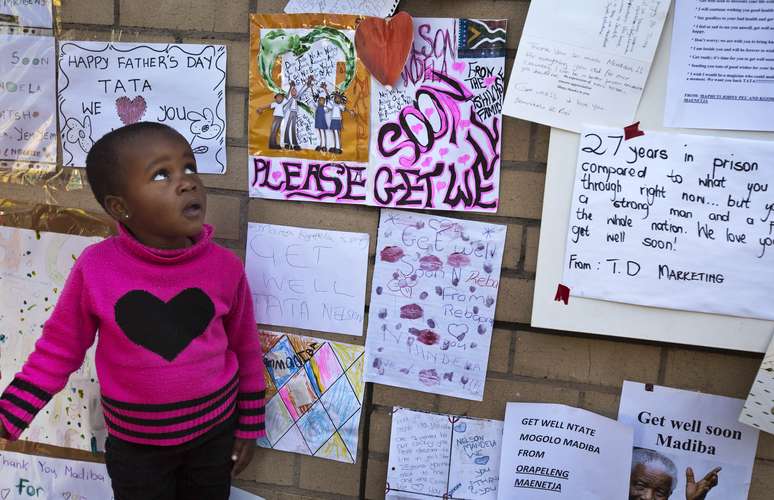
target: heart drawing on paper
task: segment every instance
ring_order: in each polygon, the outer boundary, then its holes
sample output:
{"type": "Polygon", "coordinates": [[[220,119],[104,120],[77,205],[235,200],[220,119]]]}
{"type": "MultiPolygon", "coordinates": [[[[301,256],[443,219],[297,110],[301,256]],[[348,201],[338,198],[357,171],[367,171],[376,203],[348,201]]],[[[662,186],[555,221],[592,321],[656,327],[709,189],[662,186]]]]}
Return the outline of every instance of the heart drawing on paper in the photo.
{"type": "Polygon", "coordinates": [[[118,115],[124,125],[129,125],[138,122],[143,116],[147,108],[147,104],[145,100],[142,96],[137,96],[131,100],[127,96],[123,96],[116,99],[116,107],[118,115]]]}
{"type": "Polygon", "coordinates": [[[368,17],[358,25],[355,35],[355,44],[357,55],[376,80],[387,86],[395,86],[405,65],[413,40],[413,19],[407,12],[401,12],[395,16],[387,19],[368,17]]]}

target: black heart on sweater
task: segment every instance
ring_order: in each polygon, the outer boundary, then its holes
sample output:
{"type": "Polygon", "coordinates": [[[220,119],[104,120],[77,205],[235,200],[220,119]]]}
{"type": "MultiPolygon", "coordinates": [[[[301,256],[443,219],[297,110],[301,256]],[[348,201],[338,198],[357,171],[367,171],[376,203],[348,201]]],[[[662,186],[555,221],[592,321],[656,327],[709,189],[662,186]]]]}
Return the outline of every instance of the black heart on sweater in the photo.
{"type": "Polygon", "coordinates": [[[116,302],[114,310],[116,322],[132,342],[161,356],[170,362],[194,340],[204,332],[214,316],[215,309],[212,300],[200,288],[187,288],[167,302],[162,301],[152,294],[143,290],[134,290],[125,294],[116,302]]]}

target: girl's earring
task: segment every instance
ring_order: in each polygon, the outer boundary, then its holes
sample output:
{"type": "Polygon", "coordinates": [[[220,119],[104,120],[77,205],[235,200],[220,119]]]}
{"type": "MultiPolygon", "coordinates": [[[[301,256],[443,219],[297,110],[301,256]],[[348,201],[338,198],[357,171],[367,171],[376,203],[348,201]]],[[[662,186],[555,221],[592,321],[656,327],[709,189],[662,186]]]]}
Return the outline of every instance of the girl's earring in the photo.
{"type": "Polygon", "coordinates": [[[124,214],[123,217],[125,219],[129,219],[130,215],[129,217],[129,214],[124,214]]]}

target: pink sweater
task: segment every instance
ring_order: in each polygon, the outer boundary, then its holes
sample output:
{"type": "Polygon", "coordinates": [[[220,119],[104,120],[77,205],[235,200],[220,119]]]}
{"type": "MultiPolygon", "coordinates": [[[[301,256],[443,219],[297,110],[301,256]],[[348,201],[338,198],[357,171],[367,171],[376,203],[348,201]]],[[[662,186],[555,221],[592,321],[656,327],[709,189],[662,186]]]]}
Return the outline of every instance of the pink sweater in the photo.
{"type": "Polygon", "coordinates": [[[17,438],[51,397],[64,387],[70,374],[78,369],[99,330],[95,359],[107,431],[118,439],[141,444],[171,446],[189,442],[227,424],[236,410],[238,417],[236,437],[250,439],[264,436],[264,382],[262,354],[249,289],[242,264],[236,256],[211,241],[212,228],[206,225],[192,247],[176,250],[161,250],[143,246],[120,225],[120,234],[88,247],[78,259],[30,357],[0,398],[0,419],[13,440],[17,438]]]}

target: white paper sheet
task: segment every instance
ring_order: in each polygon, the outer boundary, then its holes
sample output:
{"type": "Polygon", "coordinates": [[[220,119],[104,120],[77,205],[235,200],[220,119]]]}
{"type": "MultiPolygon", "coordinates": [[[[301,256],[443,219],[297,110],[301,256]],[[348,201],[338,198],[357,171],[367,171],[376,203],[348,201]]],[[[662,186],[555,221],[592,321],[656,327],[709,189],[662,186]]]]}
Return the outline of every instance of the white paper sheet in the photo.
{"type": "MultiPolygon", "coordinates": [[[[77,256],[89,245],[98,242],[99,238],[43,232],[0,226],[0,334],[0,390],[4,390],[27,359],[40,335],[43,323],[48,319],[77,256]]],[[[102,450],[106,434],[94,361],[94,346],[87,353],[83,366],[71,376],[68,383],[38,414],[20,439],[91,451],[102,450]]]]}
{"type": "Polygon", "coordinates": [[[696,485],[718,466],[722,469],[718,472],[718,484],[709,490],[705,500],[747,500],[759,431],[738,423],[737,419],[744,400],[656,386],[649,392],[644,384],[625,381],[622,390],[618,421],[634,428],[635,459],[632,463],[632,489],[637,488],[639,495],[647,495],[647,491],[655,491],[655,474],[650,474],[651,480],[645,479],[644,470],[655,472],[675,490],[675,498],[682,498],[688,484],[688,467],[692,470],[696,485]],[[637,452],[638,447],[651,452],[637,452]],[[641,462],[647,462],[638,466],[638,453],[641,462]]]}
{"type": "Polygon", "coordinates": [[[671,0],[538,0],[531,3],[504,102],[503,111],[506,115],[578,132],[585,123],[621,126],[631,123],[640,100],[671,0]]]}
{"type": "MultiPolygon", "coordinates": [[[[771,341],[774,322],[764,320],[641,306],[609,301],[572,297],[568,304],[554,300],[558,284],[562,282],[568,228],[571,224],[570,216],[580,134],[552,128],[550,138],[535,287],[533,296],[531,324],[535,327],[662,342],[667,342],[764,353],[771,341]]],[[[643,130],[677,132],[663,129],[663,116],[671,41],[673,9],[670,13],[665,25],[661,48],[657,52],[636,118],[643,130]]],[[[774,132],[757,132],[690,130],[686,128],[685,133],[764,140],[774,140],[774,132]]]]}
{"type": "Polygon", "coordinates": [[[0,34],[0,74],[3,75],[0,84],[0,160],[41,163],[48,163],[52,169],[56,161],[56,98],[54,37],[0,34]]]}
{"type": "Polygon", "coordinates": [[[118,43],[69,41],[60,43],[58,91],[60,126],[64,166],[85,166],[86,155],[95,141],[112,130],[138,121],[155,121],[171,126],[188,140],[195,154],[199,173],[226,173],[226,110],[225,105],[226,47],[220,45],[118,43]]]}
{"type": "Polygon", "coordinates": [[[285,326],[360,336],[363,332],[369,241],[369,234],[309,229],[249,222],[246,255],[246,270],[252,294],[257,321],[262,324],[285,326]]]}
{"type": "Polygon", "coordinates": [[[774,131],[774,63],[774,0],[739,0],[732,2],[721,0],[676,0],[664,124],[668,127],[774,131]]]}
{"type": "Polygon", "coordinates": [[[287,13],[321,13],[361,15],[379,17],[387,17],[392,15],[397,7],[400,0],[289,0],[284,10],[287,13]]]}
{"type": "Polygon", "coordinates": [[[0,20],[0,25],[5,24],[17,25],[27,27],[52,28],[52,6],[50,0],[0,0],[0,14],[5,14],[15,17],[13,22],[0,20]]]}
{"type": "Polygon", "coordinates": [[[571,499],[594,500],[627,498],[632,430],[618,422],[585,410],[557,404],[527,403],[507,403],[500,469],[500,485],[498,495],[499,500],[571,499]]]}
{"type": "Polygon", "coordinates": [[[366,343],[366,381],[480,401],[483,396],[506,231],[506,226],[391,210],[382,210],[380,221],[366,343]]]}
{"type": "Polygon", "coordinates": [[[419,499],[436,498],[482,500],[496,500],[503,428],[503,421],[481,419],[417,411],[395,406],[392,416],[386,499],[415,498],[419,499]]]}
{"type": "Polygon", "coordinates": [[[85,500],[89,499],[110,500],[114,498],[109,476],[104,464],[23,454],[14,452],[0,451],[0,497],[4,500],[26,500],[32,498],[46,499],[85,500]]]}
{"type": "Polygon", "coordinates": [[[232,486],[230,492],[229,500],[264,500],[263,497],[250,493],[244,490],[239,489],[232,486]]]}
{"type": "Polygon", "coordinates": [[[774,290],[774,206],[768,193],[769,183],[774,190],[774,172],[766,167],[774,153],[773,142],[661,133],[646,131],[644,136],[624,141],[622,129],[596,127],[585,129],[581,136],[564,267],[564,282],[576,296],[643,305],[774,320],[774,312],[766,300],[774,290]]]}
{"type": "Polygon", "coordinates": [[[746,424],[774,435],[774,341],[773,341],[764,357],[759,370],[753,383],[742,411],[739,417],[739,421],[746,424]]]}

